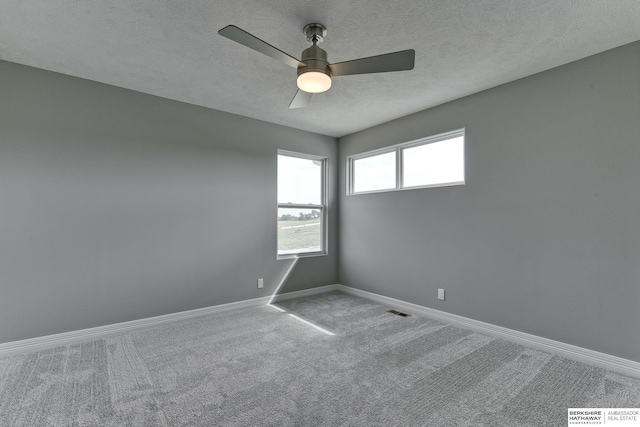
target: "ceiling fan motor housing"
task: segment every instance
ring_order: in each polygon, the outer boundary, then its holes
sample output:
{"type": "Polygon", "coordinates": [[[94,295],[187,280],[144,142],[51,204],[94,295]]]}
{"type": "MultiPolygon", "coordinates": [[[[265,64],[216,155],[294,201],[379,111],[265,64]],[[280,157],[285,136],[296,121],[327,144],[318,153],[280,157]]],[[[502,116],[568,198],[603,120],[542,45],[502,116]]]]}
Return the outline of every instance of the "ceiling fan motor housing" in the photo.
{"type": "Polygon", "coordinates": [[[301,62],[307,66],[300,66],[297,70],[298,76],[304,73],[313,71],[324,73],[331,77],[331,73],[326,51],[323,50],[314,43],[313,45],[302,52],[301,62]]]}

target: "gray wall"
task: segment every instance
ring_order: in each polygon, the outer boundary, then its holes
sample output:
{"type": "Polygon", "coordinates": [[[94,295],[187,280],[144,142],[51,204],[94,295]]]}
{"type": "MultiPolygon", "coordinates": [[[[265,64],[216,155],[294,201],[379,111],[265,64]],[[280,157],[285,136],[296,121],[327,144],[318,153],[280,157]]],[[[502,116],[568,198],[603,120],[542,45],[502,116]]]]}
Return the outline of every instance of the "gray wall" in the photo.
{"type": "MultiPolygon", "coordinates": [[[[330,214],[332,225],[337,223],[336,185],[337,143],[335,139],[6,62],[0,63],[0,343],[270,295],[290,261],[276,261],[276,152],[278,148],[330,157],[330,214]],[[265,288],[258,291],[255,280],[265,277],[265,288]]],[[[301,260],[285,289],[289,291],[336,283],[337,261],[337,226],[330,227],[329,256],[301,260]]]]}
{"type": "Polygon", "coordinates": [[[385,124],[340,139],[340,283],[349,286],[640,362],[640,147],[640,42],[622,47],[385,124]],[[345,197],[344,156],[466,127],[466,185],[345,197]],[[446,289],[447,301],[437,301],[438,287],[446,289]]]}
{"type": "Polygon", "coordinates": [[[640,167],[640,43],[635,43],[342,138],[339,157],[334,139],[49,72],[0,61],[0,343],[270,295],[289,263],[275,260],[275,155],[278,148],[330,157],[330,256],[302,259],[283,292],[339,283],[487,322],[639,361],[640,289],[640,167]],[[344,156],[466,126],[467,185],[345,197],[344,156]],[[436,300],[438,286],[447,290],[447,301],[436,300]],[[265,290],[256,290],[256,278],[265,277],[265,290]]]}

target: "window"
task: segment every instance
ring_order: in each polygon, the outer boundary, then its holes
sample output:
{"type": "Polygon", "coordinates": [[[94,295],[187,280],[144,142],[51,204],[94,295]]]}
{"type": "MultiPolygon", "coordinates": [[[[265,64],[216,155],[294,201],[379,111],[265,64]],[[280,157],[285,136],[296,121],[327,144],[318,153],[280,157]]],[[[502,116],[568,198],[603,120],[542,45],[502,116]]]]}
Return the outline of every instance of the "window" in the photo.
{"type": "Polygon", "coordinates": [[[326,162],[325,158],[289,152],[279,151],[277,167],[277,203],[278,207],[277,220],[277,250],[278,258],[288,258],[294,256],[325,255],[326,227],[325,190],[326,162]]]}
{"type": "Polygon", "coordinates": [[[348,157],[347,162],[347,170],[348,182],[347,194],[353,194],[422,188],[440,186],[460,185],[465,183],[464,166],[464,129],[401,144],[348,157]]]}
{"type": "Polygon", "coordinates": [[[390,189],[394,189],[396,185],[396,151],[384,153],[353,160],[353,192],[364,192],[390,189]]]}

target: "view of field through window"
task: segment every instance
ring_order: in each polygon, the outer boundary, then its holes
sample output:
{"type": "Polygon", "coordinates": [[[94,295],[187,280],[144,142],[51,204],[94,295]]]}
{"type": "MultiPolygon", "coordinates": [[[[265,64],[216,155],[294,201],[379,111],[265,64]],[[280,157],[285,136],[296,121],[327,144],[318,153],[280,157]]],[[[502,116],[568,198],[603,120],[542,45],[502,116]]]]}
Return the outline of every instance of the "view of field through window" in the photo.
{"type": "Polygon", "coordinates": [[[321,251],[321,214],[319,210],[307,209],[297,209],[279,208],[278,225],[278,254],[286,254],[302,252],[316,252],[321,251]]]}

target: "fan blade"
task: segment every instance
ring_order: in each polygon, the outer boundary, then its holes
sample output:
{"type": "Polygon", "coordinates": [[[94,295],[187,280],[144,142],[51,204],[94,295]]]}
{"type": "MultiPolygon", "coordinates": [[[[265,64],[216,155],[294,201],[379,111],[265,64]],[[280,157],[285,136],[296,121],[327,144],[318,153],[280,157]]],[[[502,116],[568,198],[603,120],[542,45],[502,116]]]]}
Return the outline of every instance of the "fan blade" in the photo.
{"type": "Polygon", "coordinates": [[[308,106],[310,102],[312,97],[312,93],[310,93],[300,90],[298,90],[294,96],[289,106],[289,109],[300,108],[308,106]]]}
{"type": "Polygon", "coordinates": [[[243,30],[233,25],[228,25],[217,32],[221,35],[231,40],[271,57],[281,62],[294,68],[300,67],[305,65],[293,57],[271,45],[243,30]]]}
{"type": "Polygon", "coordinates": [[[329,65],[333,76],[338,76],[362,74],[410,70],[414,68],[415,58],[415,50],[411,49],[390,53],[333,64],[329,65]]]}

